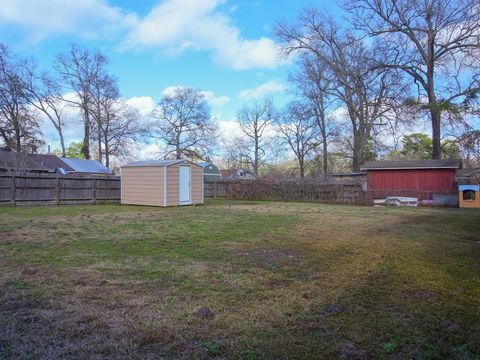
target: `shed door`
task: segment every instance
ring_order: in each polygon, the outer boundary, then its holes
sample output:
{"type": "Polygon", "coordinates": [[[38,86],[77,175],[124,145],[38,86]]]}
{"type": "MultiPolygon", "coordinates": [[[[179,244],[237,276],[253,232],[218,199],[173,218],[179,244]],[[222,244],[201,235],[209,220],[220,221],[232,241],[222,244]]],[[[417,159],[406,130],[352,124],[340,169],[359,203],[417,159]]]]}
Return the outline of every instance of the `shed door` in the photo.
{"type": "Polygon", "coordinates": [[[181,164],[180,168],[179,185],[180,200],[180,204],[189,204],[191,203],[190,194],[190,166],[182,166],[181,164]]]}

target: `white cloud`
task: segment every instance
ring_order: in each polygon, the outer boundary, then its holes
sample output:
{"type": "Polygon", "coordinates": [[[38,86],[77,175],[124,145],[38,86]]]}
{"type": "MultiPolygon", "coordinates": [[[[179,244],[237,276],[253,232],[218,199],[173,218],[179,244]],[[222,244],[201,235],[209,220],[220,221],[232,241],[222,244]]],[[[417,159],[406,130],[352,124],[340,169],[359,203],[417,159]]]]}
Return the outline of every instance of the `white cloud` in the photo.
{"type": "Polygon", "coordinates": [[[148,96],[139,96],[141,97],[136,97],[128,98],[126,101],[127,104],[138,110],[138,112],[143,116],[149,116],[155,107],[155,102],[152,97],[148,96]]]}
{"type": "MultiPolygon", "coordinates": [[[[227,96],[215,96],[214,92],[209,90],[201,90],[200,92],[204,97],[208,104],[213,107],[220,107],[224,105],[226,103],[230,101],[230,98],[227,96]]],[[[164,96],[170,96],[174,95],[176,91],[180,88],[185,87],[185,85],[176,85],[174,86],[169,86],[165,88],[162,92],[163,97],[164,96]]]]}
{"type": "Polygon", "coordinates": [[[215,96],[215,94],[211,91],[201,91],[206,100],[211,106],[216,107],[220,107],[230,101],[230,98],[227,96],[215,96]]]}
{"type": "Polygon", "coordinates": [[[262,98],[270,94],[283,92],[287,88],[282,83],[276,80],[272,80],[258,86],[252,89],[247,89],[239,92],[237,96],[241,99],[246,100],[250,100],[262,98]]]}
{"type": "Polygon", "coordinates": [[[238,28],[232,24],[231,19],[218,8],[223,4],[225,0],[166,0],[155,6],[144,18],[131,17],[132,27],[124,40],[122,48],[129,49],[136,49],[153,48],[162,49],[173,54],[178,54],[188,49],[212,51],[215,61],[238,70],[242,70],[254,68],[273,68],[277,66],[277,47],[274,41],[266,37],[261,37],[257,39],[246,39],[242,37],[238,28]]]}
{"type": "Polygon", "coordinates": [[[33,1],[25,0],[4,0],[0,2],[0,25],[17,26],[24,29],[29,33],[28,38],[29,42],[36,42],[52,35],[63,34],[73,34],[88,38],[96,38],[102,35],[108,35],[124,26],[128,25],[131,15],[125,15],[119,8],[110,6],[103,0],[86,0],[76,1],[54,0],[33,1]]]}

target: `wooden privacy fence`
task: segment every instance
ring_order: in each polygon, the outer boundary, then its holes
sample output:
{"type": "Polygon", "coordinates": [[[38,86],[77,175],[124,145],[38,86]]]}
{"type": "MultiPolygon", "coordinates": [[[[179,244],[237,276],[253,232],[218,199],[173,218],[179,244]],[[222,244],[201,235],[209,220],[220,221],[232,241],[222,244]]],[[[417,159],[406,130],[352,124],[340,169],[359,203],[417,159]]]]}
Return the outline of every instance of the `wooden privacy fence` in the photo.
{"type": "Polygon", "coordinates": [[[222,181],[209,183],[205,183],[204,192],[206,197],[228,197],[236,199],[251,200],[264,200],[297,201],[322,202],[360,205],[367,203],[367,195],[360,182],[356,183],[317,183],[310,181],[271,181],[259,180],[249,181],[243,180],[241,181],[222,181]]]}
{"type": "Polygon", "coordinates": [[[88,175],[80,175],[70,176],[57,174],[13,173],[0,173],[0,204],[22,205],[49,204],[75,204],[105,202],[119,202],[121,197],[120,182],[120,177],[116,176],[88,175]]]}

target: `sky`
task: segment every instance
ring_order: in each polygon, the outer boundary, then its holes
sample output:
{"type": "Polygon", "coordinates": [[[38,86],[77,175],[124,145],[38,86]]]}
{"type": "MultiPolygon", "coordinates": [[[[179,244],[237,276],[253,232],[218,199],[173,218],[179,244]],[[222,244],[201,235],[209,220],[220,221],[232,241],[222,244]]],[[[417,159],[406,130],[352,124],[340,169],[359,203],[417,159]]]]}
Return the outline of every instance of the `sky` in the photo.
{"type": "MultiPolygon", "coordinates": [[[[278,56],[278,46],[273,34],[274,25],[281,20],[293,21],[303,8],[313,5],[311,1],[299,0],[139,0],[78,0],[74,1],[56,0],[1,0],[0,5],[0,39],[16,54],[23,57],[34,57],[41,69],[48,70],[57,54],[67,50],[74,43],[92,50],[99,50],[111,60],[107,68],[118,78],[122,96],[146,115],[162,95],[174,86],[185,85],[203,90],[210,105],[212,115],[218,119],[223,136],[234,130],[235,112],[241,107],[266,96],[272,97],[277,106],[282,106],[290,96],[287,79],[293,63],[278,56]]],[[[315,6],[335,13],[340,11],[333,1],[314,1],[315,6]]],[[[78,140],[81,133],[76,126],[69,126],[66,132],[68,141],[78,140]]],[[[55,146],[54,132],[46,126],[44,132],[48,142],[55,146]]]]}

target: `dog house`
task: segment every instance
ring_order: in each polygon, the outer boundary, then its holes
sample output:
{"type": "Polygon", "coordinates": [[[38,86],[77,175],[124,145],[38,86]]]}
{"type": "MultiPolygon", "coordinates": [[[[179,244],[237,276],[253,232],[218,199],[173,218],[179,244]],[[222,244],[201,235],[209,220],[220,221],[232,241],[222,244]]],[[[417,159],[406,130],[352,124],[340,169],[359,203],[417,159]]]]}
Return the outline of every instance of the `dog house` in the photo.
{"type": "Polygon", "coordinates": [[[480,185],[459,185],[459,206],[462,208],[480,208],[480,185]]]}
{"type": "Polygon", "coordinates": [[[121,167],[121,204],[160,206],[166,207],[169,206],[204,204],[204,192],[203,167],[187,160],[156,160],[154,161],[139,161],[121,167]]]}

